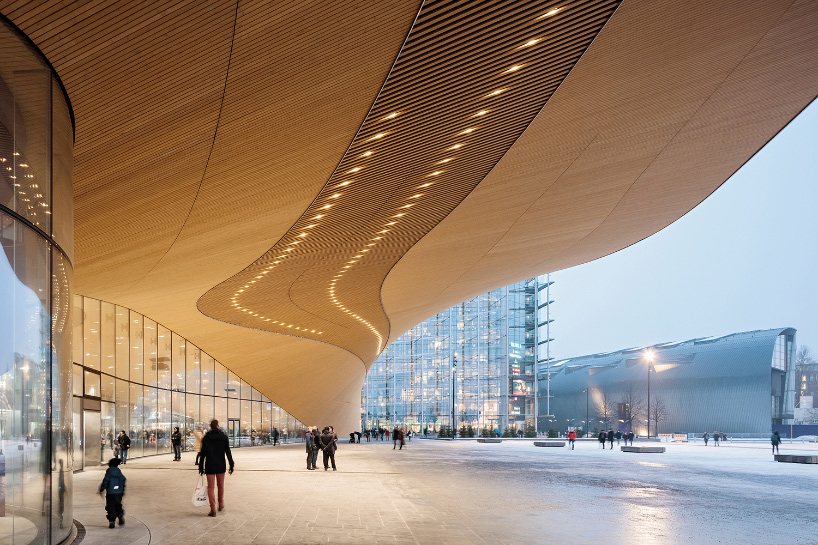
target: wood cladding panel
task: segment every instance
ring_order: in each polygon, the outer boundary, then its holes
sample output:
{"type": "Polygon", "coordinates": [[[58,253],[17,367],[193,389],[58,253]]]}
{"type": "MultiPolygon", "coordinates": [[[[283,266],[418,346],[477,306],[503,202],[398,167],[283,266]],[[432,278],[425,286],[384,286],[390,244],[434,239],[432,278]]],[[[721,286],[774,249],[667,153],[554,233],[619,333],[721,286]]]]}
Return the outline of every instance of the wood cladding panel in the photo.
{"type": "Polygon", "coordinates": [[[334,173],[298,222],[267,252],[246,269],[210,291],[198,303],[199,310],[213,317],[234,324],[330,342],[371,361],[385,346],[390,326],[381,306],[380,287],[384,277],[405,252],[456,207],[485,176],[522,133],[615,10],[619,2],[606,0],[566,4],[549,0],[538,2],[425,2],[375,103],[334,173]]]}

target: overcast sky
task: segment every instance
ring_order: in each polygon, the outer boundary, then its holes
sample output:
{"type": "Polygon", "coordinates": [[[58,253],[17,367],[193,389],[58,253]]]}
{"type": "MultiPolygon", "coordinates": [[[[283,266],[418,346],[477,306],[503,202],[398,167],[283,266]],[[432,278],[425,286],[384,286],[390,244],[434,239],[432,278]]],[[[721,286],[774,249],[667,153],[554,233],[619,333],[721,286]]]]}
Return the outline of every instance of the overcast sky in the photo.
{"type": "Polygon", "coordinates": [[[818,104],[817,100],[703,203],[666,229],[631,247],[599,260],[552,274],[553,282],[552,357],[560,358],[712,335],[789,326],[797,328],[797,344],[806,344],[818,353],[818,104]]]}

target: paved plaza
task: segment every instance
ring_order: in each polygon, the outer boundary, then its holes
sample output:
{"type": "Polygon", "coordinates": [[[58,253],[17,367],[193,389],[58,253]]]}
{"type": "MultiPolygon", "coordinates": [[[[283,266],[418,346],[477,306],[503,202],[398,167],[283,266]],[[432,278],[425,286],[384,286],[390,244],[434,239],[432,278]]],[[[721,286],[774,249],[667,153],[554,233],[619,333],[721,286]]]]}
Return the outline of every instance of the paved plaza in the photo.
{"type": "MultiPolygon", "coordinates": [[[[727,443],[717,448],[701,444],[670,444],[665,454],[636,454],[599,449],[596,442],[578,442],[576,449],[534,447],[531,441],[505,441],[501,444],[413,439],[403,451],[393,451],[391,443],[341,444],[337,454],[339,472],[306,471],[303,444],[235,449],[236,473],[227,477],[226,509],[215,518],[206,517],[207,508],[193,508],[191,498],[197,477],[191,452],[178,464],[168,455],[132,460],[123,469],[128,481],[125,526],[108,530],[103,501],[96,493],[103,471],[89,470],[75,475],[74,516],[88,531],[83,544],[129,545],[197,543],[262,544],[321,543],[388,544],[392,543],[433,544],[577,544],[634,545],[690,543],[714,544],[818,544],[818,465],[774,463],[767,443],[727,443]]],[[[816,444],[783,444],[781,453],[818,453],[816,444]]]]}

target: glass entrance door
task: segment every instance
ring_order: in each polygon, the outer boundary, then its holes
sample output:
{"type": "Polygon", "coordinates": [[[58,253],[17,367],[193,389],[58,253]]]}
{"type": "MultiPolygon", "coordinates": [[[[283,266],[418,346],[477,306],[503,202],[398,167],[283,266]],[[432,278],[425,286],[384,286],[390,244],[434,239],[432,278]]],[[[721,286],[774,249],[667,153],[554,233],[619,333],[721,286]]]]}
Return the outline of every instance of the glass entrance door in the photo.
{"type": "Polygon", "coordinates": [[[240,445],[240,419],[228,419],[228,436],[230,440],[230,444],[231,448],[238,448],[240,445]]]}
{"type": "Polygon", "coordinates": [[[83,410],[84,432],[84,438],[83,442],[84,452],[84,467],[100,466],[103,459],[102,455],[103,441],[104,439],[101,434],[101,420],[99,411],[83,410]]]}

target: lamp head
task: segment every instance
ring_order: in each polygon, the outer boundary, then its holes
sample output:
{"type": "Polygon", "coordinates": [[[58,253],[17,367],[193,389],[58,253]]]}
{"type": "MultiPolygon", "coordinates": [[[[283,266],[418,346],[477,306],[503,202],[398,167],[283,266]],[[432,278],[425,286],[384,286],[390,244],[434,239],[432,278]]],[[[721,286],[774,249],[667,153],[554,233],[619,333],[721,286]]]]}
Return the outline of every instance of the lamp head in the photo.
{"type": "Polygon", "coordinates": [[[655,356],[655,352],[651,349],[647,349],[644,353],[644,358],[646,362],[651,363],[654,361],[655,356]]]}

